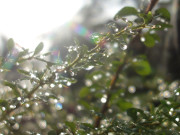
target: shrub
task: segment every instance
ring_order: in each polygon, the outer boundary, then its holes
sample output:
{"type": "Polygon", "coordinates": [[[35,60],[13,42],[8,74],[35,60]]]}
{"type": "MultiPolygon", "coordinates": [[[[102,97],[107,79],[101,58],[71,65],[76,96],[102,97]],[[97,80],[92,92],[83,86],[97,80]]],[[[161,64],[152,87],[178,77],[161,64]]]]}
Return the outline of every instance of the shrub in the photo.
{"type": "Polygon", "coordinates": [[[153,12],[151,10],[157,1],[152,0],[145,12],[139,11],[133,7],[125,7],[118,12],[114,18],[114,22],[109,24],[110,32],[104,33],[94,33],[91,38],[95,45],[93,49],[89,49],[86,45],[80,45],[76,40],[74,46],[67,47],[69,52],[63,62],[59,62],[53,63],[45,57],[51,56],[53,52],[45,53],[41,53],[44,43],[40,43],[32,53],[28,49],[22,48],[17,51],[13,39],[9,39],[8,44],[9,53],[7,58],[0,57],[0,67],[1,75],[6,74],[11,75],[12,72],[7,67],[16,62],[16,70],[18,73],[18,78],[15,80],[1,80],[1,92],[0,107],[1,111],[0,122],[1,134],[30,134],[66,135],[64,134],[73,135],[127,135],[125,134],[134,135],[140,134],[147,135],[164,135],[168,134],[179,135],[180,100],[179,96],[180,90],[178,81],[174,80],[169,82],[159,76],[156,70],[150,62],[144,50],[139,53],[131,48],[137,47],[134,42],[139,39],[143,44],[141,49],[145,46],[147,50],[155,46],[155,42],[160,39],[156,32],[172,26],[169,24],[170,18],[170,13],[164,8],[160,8],[153,12]],[[80,91],[74,89],[69,94],[66,90],[71,84],[76,83],[76,75],[81,71],[86,71],[85,85],[81,85],[80,91]],[[43,65],[41,68],[35,67],[27,69],[26,65],[33,62],[36,65],[43,65]],[[122,28],[118,27],[121,20],[127,25],[122,28]],[[127,16],[134,16],[135,19],[128,20],[127,16]],[[65,104],[64,100],[70,100],[65,104]],[[16,54],[16,58],[12,57],[16,54]]]}

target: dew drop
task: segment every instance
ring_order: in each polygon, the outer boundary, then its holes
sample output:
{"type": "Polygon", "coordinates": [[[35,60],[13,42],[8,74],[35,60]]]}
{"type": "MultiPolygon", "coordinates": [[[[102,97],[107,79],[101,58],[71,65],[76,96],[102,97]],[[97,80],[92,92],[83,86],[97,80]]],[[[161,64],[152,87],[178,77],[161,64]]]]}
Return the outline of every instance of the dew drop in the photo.
{"type": "Polygon", "coordinates": [[[47,91],[45,94],[45,96],[49,96],[50,95],[47,91]]]}
{"type": "Polygon", "coordinates": [[[91,36],[91,40],[96,44],[100,43],[102,37],[101,36],[99,33],[93,33],[91,36]]]}
{"type": "Polygon", "coordinates": [[[124,50],[126,50],[127,49],[127,45],[121,45],[121,49],[124,50]]]}
{"type": "Polygon", "coordinates": [[[76,47],[72,50],[77,51],[77,48],[76,47]]]}
{"type": "Polygon", "coordinates": [[[85,69],[88,70],[90,70],[94,68],[94,66],[89,66],[85,69]]]}
{"type": "Polygon", "coordinates": [[[67,86],[71,86],[71,82],[67,82],[67,86]]]}
{"type": "Polygon", "coordinates": [[[9,118],[12,120],[16,119],[12,116],[12,117],[9,118]]]}
{"type": "Polygon", "coordinates": [[[116,28],[115,27],[114,32],[118,32],[119,30],[120,29],[116,28]]]}
{"type": "Polygon", "coordinates": [[[11,110],[12,109],[15,109],[17,107],[14,105],[10,105],[11,110]]]}
{"type": "Polygon", "coordinates": [[[62,103],[64,103],[65,100],[63,96],[59,96],[59,101],[62,103]]]}
{"type": "Polygon", "coordinates": [[[129,85],[128,90],[130,93],[135,93],[136,89],[136,87],[134,86],[130,86],[129,85]]]}
{"type": "Polygon", "coordinates": [[[95,92],[96,89],[95,88],[91,88],[90,90],[91,92],[95,92]]]}
{"type": "Polygon", "coordinates": [[[165,28],[164,31],[168,31],[168,28],[165,28]]]}
{"type": "Polygon", "coordinates": [[[140,38],[141,42],[145,42],[146,38],[145,40],[145,37],[142,37],[140,38]]]}
{"type": "Polygon", "coordinates": [[[88,86],[88,87],[92,85],[92,81],[90,79],[86,79],[88,80],[85,80],[85,85],[88,86]]]}
{"type": "Polygon", "coordinates": [[[179,118],[178,117],[174,119],[177,120],[175,121],[179,122],[179,118]]]}
{"type": "Polygon", "coordinates": [[[2,111],[5,111],[7,109],[4,107],[2,107],[2,111]]]}
{"type": "Polygon", "coordinates": [[[20,101],[21,101],[21,97],[18,97],[17,100],[20,101]]]}
{"type": "Polygon", "coordinates": [[[111,74],[108,72],[106,72],[106,76],[109,77],[111,74]]]}
{"type": "Polygon", "coordinates": [[[113,45],[114,48],[118,48],[118,43],[116,41],[113,45]]]}
{"type": "Polygon", "coordinates": [[[106,103],[107,99],[107,95],[103,95],[102,99],[101,97],[101,102],[104,103],[106,103]]]}
{"type": "Polygon", "coordinates": [[[78,111],[82,110],[82,106],[81,105],[77,105],[77,109],[78,111]]]}
{"type": "Polygon", "coordinates": [[[55,84],[50,84],[50,87],[53,88],[55,87],[55,84]]]}
{"type": "Polygon", "coordinates": [[[70,48],[69,47],[68,52],[71,52],[73,50],[70,48]]]}
{"type": "Polygon", "coordinates": [[[40,57],[42,60],[45,56],[44,55],[40,55],[40,57]]]}
{"type": "Polygon", "coordinates": [[[64,73],[67,73],[66,69],[65,71],[64,69],[64,73]]]}
{"type": "Polygon", "coordinates": [[[98,80],[98,76],[96,75],[94,75],[93,78],[96,82],[98,80]]]}
{"type": "Polygon", "coordinates": [[[63,108],[62,104],[58,102],[58,103],[55,104],[55,107],[57,110],[61,110],[63,108]]]}
{"type": "Polygon", "coordinates": [[[171,97],[171,95],[169,91],[164,91],[163,94],[164,97],[167,98],[171,97]]]}
{"type": "Polygon", "coordinates": [[[76,74],[74,72],[70,72],[70,75],[73,76],[76,74]]]}
{"type": "Polygon", "coordinates": [[[19,125],[20,124],[16,123],[12,126],[14,128],[12,129],[18,130],[19,129],[19,125]]]}
{"type": "Polygon", "coordinates": [[[63,87],[62,84],[59,84],[58,87],[61,88],[63,87]]]}
{"type": "Polygon", "coordinates": [[[30,104],[25,104],[26,108],[29,108],[30,106],[30,104]]]}
{"type": "Polygon", "coordinates": [[[45,129],[47,125],[47,122],[44,120],[40,120],[38,123],[38,124],[41,129],[45,129]]]}

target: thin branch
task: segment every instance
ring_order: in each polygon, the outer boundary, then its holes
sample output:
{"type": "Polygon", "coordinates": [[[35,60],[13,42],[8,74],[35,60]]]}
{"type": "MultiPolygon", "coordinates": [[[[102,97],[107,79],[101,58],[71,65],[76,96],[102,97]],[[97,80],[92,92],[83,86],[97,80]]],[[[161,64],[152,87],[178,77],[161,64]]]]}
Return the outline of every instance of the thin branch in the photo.
{"type": "MultiPolygon", "coordinates": [[[[110,84],[110,88],[107,95],[107,100],[105,104],[103,106],[101,110],[101,114],[103,114],[104,115],[107,111],[109,108],[109,103],[111,96],[111,91],[114,90],[116,83],[118,79],[118,76],[123,69],[126,64],[127,60],[125,59],[128,57],[125,57],[123,64],[119,65],[119,66],[113,78],[112,79],[110,84]]],[[[100,125],[101,117],[97,116],[95,119],[95,124],[94,125],[95,127],[99,127],[100,125]]]]}
{"type": "Polygon", "coordinates": [[[150,4],[148,5],[145,12],[146,14],[150,11],[152,10],[159,0],[151,0],[150,4]]]}

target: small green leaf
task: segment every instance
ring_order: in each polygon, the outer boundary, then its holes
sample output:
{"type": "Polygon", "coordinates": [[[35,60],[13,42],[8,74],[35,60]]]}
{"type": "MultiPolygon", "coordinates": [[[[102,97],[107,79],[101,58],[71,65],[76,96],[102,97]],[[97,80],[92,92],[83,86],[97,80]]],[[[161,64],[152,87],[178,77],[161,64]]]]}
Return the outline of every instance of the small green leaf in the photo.
{"type": "Polygon", "coordinates": [[[9,103],[5,100],[0,99],[0,106],[2,107],[6,107],[8,104],[9,103]]]}
{"type": "Polygon", "coordinates": [[[27,76],[31,75],[30,74],[29,72],[22,69],[18,69],[17,71],[22,74],[26,75],[27,76]]]}
{"type": "Polygon", "coordinates": [[[146,115],[143,111],[143,110],[136,108],[129,108],[127,111],[127,115],[130,116],[135,122],[138,118],[138,111],[140,113],[142,117],[146,119],[148,117],[146,115]]]}
{"type": "Polygon", "coordinates": [[[48,135],[57,135],[57,132],[54,130],[52,130],[48,132],[48,135]]]}
{"type": "Polygon", "coordinates": [[[155,15],[158,15],[168,21],[170,21],[170,15],[169,11],[165,8],[160,8],[155,11],[155,15]]]}
{"type": "Polygon", "coordinates": [[[36,55],[41,52],[44,46],[45,45],[41,42],[42,43],[38,43],[40,44],[36,47],[33,55],[36,55]]]}
{"type": "Polygon", "coordinates": [[[100,43],[102,39],[102,35],[98,33],[94,33],[91,35],[91,39],[92,43],[99,44],[100,43]]]}
{"type": "Polygon", "coordinates": [[[153,36],[150,34],[148,33],[144,35],[145,40],[144,43],[147,47],[153,47],[155,44],[155,40],[153,36]]]}
{"type": "Polygon", "coordinates": [[[10,52],[14,47],[15,44],[13,39],[11,37],[7,42],[7,47],[10,52]]]}
{"type": "Polygon", "coordinates": [[[2,83],[6,86],[10,87],[13,91],[16,96],[20,96],[20,92],[18,90],[16,85],[10,82],[6,81],[5,81],[2,83]]]}
{"type": "Polygon", "coordinates": [[[80,124],[87,128],[94,129],[94,126],[92,124],[86,123],[82,123],[80,124]]]}
{"type": "Polygon", "coordinates": [[[147,14],[141,13],[138,15],[142,18],[143,18],[145,24],[149,24],[152,20],[153,16],[152,17],[152,12],[150,10],[147,14]]]}
{"type": "Polygon", "coordinates": [[[132,107],[133,106],[132,103],[126,101],[122,99],[119,99],[117,102],[117,106],[118,106],[120,110],[124,111],[132,107]]]}
{"type": "Polygon", "coordinates": [[[83,100],[79,100],[78,103],[85,107],[85,108],[89,110],[92,109],[92,106],[87,102],[83,100]]]}
{"type": "Polygon", "coordinates": [[[150,34],[154,39],[156,41],[160,41],[160,37],[156,34],[150,34]]]}
{"type": "Polygon", "coordinates": [[[85,87],[83,88],[82,88],[79,94],[80,98],[83,98],[87,96],[90,92],[89,88],[85,87]]]}
{"type": "Polygon", "coordinates": [[[137,15],[138,14],[138,10],[137,12],[136,8],[132,7],[126,7],[122,8],[115,16],[114,19],[116,20],[122,17],[132,15],[137,15]]]}
{"type": "Polygon", "coordinates": [[[164,30],[166,28],[172,28],[172,25],[164,23],[160,23],[159,25],[158,23],[154,29],[155,30],[164,30]]]}
{"type": "Polygon", "coordinates": [[[27,49],[23,50],[25,51],[19,52],[18,58],[19,57],[21,57],[27,55],[29,50],[27,49]]]}
{"type": "Polygon", "coordinates": [[[146,76],[150,74],[151,72],[151,68],[149,62],[145,60],[138,60],[134,62],[133,61],[133,65],[135,72],[136,70],[136,73],[142,76],[146,76]]]}
{"type": "Polygon", "coordinates": [[[76,130],[76,126],[74,122],[70,122],[66,121],[65,123],[67,127],[69,127],[74,134],[76,130]]]}

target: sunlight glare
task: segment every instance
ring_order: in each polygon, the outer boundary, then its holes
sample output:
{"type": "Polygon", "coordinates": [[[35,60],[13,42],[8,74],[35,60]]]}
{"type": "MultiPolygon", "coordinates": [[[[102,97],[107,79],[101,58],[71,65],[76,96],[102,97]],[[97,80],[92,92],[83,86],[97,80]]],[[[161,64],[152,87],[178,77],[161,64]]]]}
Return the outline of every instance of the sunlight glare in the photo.
{"type": "MultiPolygon", "coordinates": [[[[0,36],[4,35],[8,38],[13,38],[19,45],[29,49],[32,50],[42,41],[44,42],[42,38],[41,39],[41,35],[52,31],[52,30],[57,28],[63,24],[71,20],[73,17],[78,11],[82,6],[82,0],[75,0],[77,1],[69,0],[45,0],[47,1],[41,0],[31,0],[27,1],[23,0],[18,0],[14,1],[10,0],[3,1],[5,0],[0,0],[0,17],[1,21],[0,26],[0,36]]],[[[49,43],[45,41],[45,46],[49,43]]]]}

